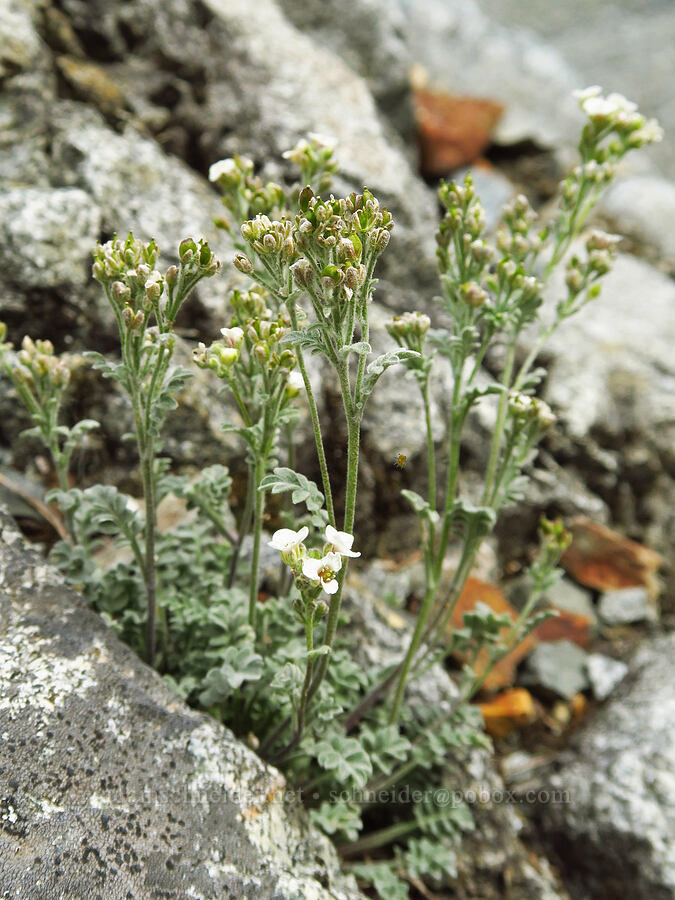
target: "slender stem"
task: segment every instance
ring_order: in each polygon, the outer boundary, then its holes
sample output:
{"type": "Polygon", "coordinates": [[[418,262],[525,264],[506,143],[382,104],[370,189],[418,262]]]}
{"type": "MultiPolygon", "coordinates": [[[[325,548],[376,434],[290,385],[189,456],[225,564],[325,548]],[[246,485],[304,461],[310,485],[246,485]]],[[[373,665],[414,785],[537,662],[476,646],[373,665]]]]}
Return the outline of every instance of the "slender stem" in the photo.
{"type": "Polygon", "coordinates": [[[501,393],[498,407],[497,418],[493,435],[490,455],[486,472],[482,502],[485,504],[491,496],[494,478],[501,448],[501,440],[506,418],[508,403],[508,392],[511,382],[515,357],[515,338],[510,341],[501,384],[505,388],[501,393]]]}
{"type": "Polygon", "coordinates": [[[247,486],[247,491],[245,504],[239,524],[237,540],[234,546],[227,581],[227,587],[231,588],[234,583],[237,571],[243,541],[248,533],[250,527],[253,514],[254,500],[254,493],[255,469],[249,460],[248,469],[249,467],[247,486]]]}
{"type": "Polygon", "coordinates": [[[258,575],[264,504],[264,493],[259,488],[264,474],[265,464],[264,458],[259,453],[256,459],[253,479],[255,500],[254,501],[253,546],[250,577],[249,592],[248,622],[255,631],[257,610],[259,577],[258,575]]]}
{"type": "Polygon", "coordinates": [[[351,731],[360,721],[363,716],[390,688],[401,671],[402,663],[399,663],[396,667],[377,683],[363,698],[347,717],[344,721],[344,727],[346,732],[351,731]]]}
{"type": "MultiPolygon", "coordinates": [[[[321,476],[329,522],[334,528],[336,523],[332,493],[320,423],[316,402],[306,367],[302,351],[297,345],[294,349],[305,387],[312,423],[315,443],[321,476]]],[[[289,309],[294,330],[298,330],[297,317],[294,304],[289,304],[289,309]]]]}
{"type": "MultiPolygon", "coordinates": [[[[421,826],[417,819],[413,819],[402,822],[371,832],[358,840],[338,847],[341,857],[349,857],[359,855],[365,852],[387,845],[404,837],[409,834],[419,830],[421,826]]],[[[425,823],[432,824],[437,821],[442,822],[447,816],[447,811],[441,811],[426,818],[425,823]]]]}
{"type": "MultiPolygon", "coordinates": [[[[352,418],[349,423],[348,432],[348,447],[347,480],[344,521],[343,530],[351,534],[353,530],[358,471],[360,425],[357,419],[352,418]]],[[[331,598],[326,627],[324,642],[327,646],[332,647],[337,629],[342,594],[347,566],[345,561],[338,575],[338,590],[331,598]]],[[[310,699],[314,696],[325,676],[331,654],[327,653],[320,660],[310,694],[310,699]]]]}
{"type": "Polygon", "coordinates": [[[414,658],[421,644],[425,627],[433,609],[436,592],[435,583],[428,584],[412,637],[402,664],[389,718],[389,724],[395,724],[398,720],[408,675],[414,658]]]}
{"type": "MultiPolygon", "coordinates": [[[[428,500],[431,510],[436,510],[436,465],[429,390],[429,376],[427,375],[422,388],[422,394],[424,407],[426,431],[427,451],[428,493],[428,500]]],[[[430,522],[429,531],[429,543],[432,548],[434,544],[434,525],[430,522]]]]}
{"type": "Polygon", "coordinates": [[[296,748],[302,738],[305,721],[305,716],[310,698],[310,691],[313,675],[314,661],[310,655],[313,649],[313,635],[314,625],[312,612],[308,611],[305,623],[306,646],[308,655],[306,670],[297,713],[297,720],[295,732],[290,741],[274,758],[275,763],[282,759],[286,758],[291,751],[296,748]]]}
{"type": "Polygon", "coordinates": [[[443,522],[435,559],[434,570],[434,578],[437,584],[439,582],[450,533],[451,520],[450,515],[453,507],[459,474],[459,458],[461,446],[461,426],[464,420],[457,413],[461,392],[461,373],[455,379],[453,392],[452,407],[449,414],[448,427],[448,458],[446,474],[446,488],[443,509],[443,522]]]}
{"type": "Polygon", "coordinates": [[[157,593],[155,554],[155,538],[156,520],[155,491],[153,469],[153,456],[152,447],[148,446],[145,450],[142,460],[142,476],[145,504],[145,567],[144,576],[147,598],[146,655],[148,665],[155,666],[157,593]]]}

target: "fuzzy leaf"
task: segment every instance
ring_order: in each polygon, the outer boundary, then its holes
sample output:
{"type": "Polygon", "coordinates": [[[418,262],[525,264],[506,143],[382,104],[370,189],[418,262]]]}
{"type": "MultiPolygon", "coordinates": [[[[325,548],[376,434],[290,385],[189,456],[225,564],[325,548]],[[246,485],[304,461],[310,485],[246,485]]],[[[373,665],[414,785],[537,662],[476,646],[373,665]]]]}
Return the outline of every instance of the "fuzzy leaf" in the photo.
{"type": "Polygon", "coordinates": [[[356,840],[360,831],[363,827],[359,811],[343,800],[339,800],[332,802],[324,801],[319,808],[311,811],[310,815],[311,821],[329,835],[340,833],[349,841],[356,840]]]}
{"type": "Polygon", "coordinates": [[[308,479],[303,475],[285,467],[277,467],[272,474],[266,476],[262,479],[259,490],[268,490],[275,494],[291,491],[291,501],[296,504],[304,502],[310,512],[316,512],[322,508],[324,503],[324,497],[314,482],[308,479]]]}
{"type": "Polygon", "coordinates": [[[396,762],[402,762],[407,759],[410,751],[411,745],[407,738],[400,735],[398,727],[394,725],[390,725],[375,731],[366,726],[362,729],[360,738],[364,748],[369,755],[374,767],[386,774],[390,774],[396,762]]]}
{"type": "Polygon", "coordinates": [[[367,342],[361,341],[342,347],[339,352],[339,355],[345,357],[352,353],[354,353],[360,356],[365,356],[372,352],[372,346],[367,342]]]}
{"type": "Polygon", "coordinates": [[[408,873],[415,879],[422,880],[429,878],[437,882],[443,883],[447,879],[453,879],[457,877],[457,856],[455,850],[449,845],[424,838],[413,838],[408,841],[407,850],[403,857],[403,863],[408,873]]]}
{"type": "Polygon", "coordinates": [[[371,884],[382,900],[409,900],[409,889],[407,884],[396,876],[389,863],[374,863],[370,864],[360,863],[352,866],[352,871],[358,878],[371,884]]]}
{"type": "Polygon", "coordinates": [[[263,672],[263,659],[249,647],[240,647],[228,646],[223,654],[223,662],[221,666],[210,670],[204,679],[203,685],[205,689],[199,696],[200,703],[207,707],[221,702],[245,682],[259,680],[263,672]]]}
{"type": "Polygon", "coordinates": [[[337,780],[345,784],[349,783],[358,788],[364,787],[372,772],[372,766],[367,754],[358,740],[340,734],[336,734],[327,739],[319,742],[314,749],[317,760],[321,767],[334,773],[337,780]]]}

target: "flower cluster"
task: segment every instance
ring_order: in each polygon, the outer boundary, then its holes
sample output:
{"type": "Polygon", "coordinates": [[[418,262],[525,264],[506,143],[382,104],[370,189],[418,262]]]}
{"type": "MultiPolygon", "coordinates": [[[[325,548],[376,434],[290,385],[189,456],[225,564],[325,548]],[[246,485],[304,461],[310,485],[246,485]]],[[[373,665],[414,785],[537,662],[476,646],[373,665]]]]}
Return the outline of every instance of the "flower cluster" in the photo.
{"type": "Polygon", "coordinates": [[[59,393],[68,385],[71,371],[67,361],[55,354],[52,342],[48,340],[33,340],[28,336],[24,336],[20,351],[14,355],[11,343],[3,343],[7,331],[5,323],[0,322],[0,358],[7,372],[15,383],[23,385],[39,397],[46,398],[55,391],[59,393]]]}
{"type": "Polygon", "coordinates": [[[618,93],[611,93],[604,98],[601,86],[594,85],[588,88],[573,92],[581,108],[597,131],[612,131],[630,148],[637,148],[663,140],[663,131],[655,119],[648,120],[637,111],[637,105],[618,93]]]}
{"type": "MultiPolygon", "coordinates": [[[[223,192],[222,202],[237,222],[248,220],[260,215],[276,217],[282,214],[285,204],[285,198],[283,190],[277,183],[271,182],[264,184],[260,178],[254,174],[254,162],[248,158],[241,155],[216,161],[209,169],[209,180],[218,184],[223,192]]],[[[225,219],[218,219],[215,224],[230,232],[230,222],[225,219]]]]}
{"type": "Polygon", "coordinates": [[[426,334],[429,329],[431,321],[428,315],[413,311],[394,316],[386,325],[387,331],[399,345],[421,353],[423,348],[426,334]]]}
{"type": "Polygon", "coordinates": [[[93,275],[101,283],[122,327],[132,335],[142,333],[152,312],[159,323],[164,319],[172,324],[182,302],[198,281],[205,277],[211,277],[219,271],[220,264],[205,241],[188,239],[181,242],[178,253],[180,265],[169,267],[163,276],[155,267],[159,256],[159,248],[153,239],[148,244],[134,238],[131,233],[123,240],[116,237],[104,244],[98,244],[94,252],[93,275]],[[161,304],[161,297],[166,297],[166,303],[161,304]]]}
{"type": "Polygon", "coordinates": [[[506,256],[517,262],[523,261],[528,255],[538,253],[542,246],[542,240],[540,235],[534,227],[537,217],[528,200],[524,195],[520,194],[510,203],[503,208],[501,221],[497,231],[497,247],[506,256]]]}
{"type": "Polygon", "coordinates": [[[359,557],[361,553],[352,551],[354,537],[346,532],[339,531],[328,524],[325,530],[326,541],[320,555],[315,551],[308,551],[304,543],[309,531],[307,525],[296,531],[286,528],[276,531],[268,545],[280,551],[282,559],[291,569],[298,579],[301,575],[315,586],[319,586],[328,595],[336,594],[338,588],[337,573],[341,570],[344,557],[353,558],[359,557]]]}
{"type": "Polygon", "coordinates": [[[515,422],[521,425],[534,425],[541,431],[546,431],[555,423],[556,417],[548,405],[541,399],[527,395],[519,391],[510,391],[508,399],[509,410],[515,422]]]}
{"type": "Polygon", "coordinates": [[[575,254],[567,261],[565,280],[568,292],[568,298],[559,305],[559,311],[566,316],[579,309],[581,304],[594,297],[599,293],[600,287],[596,282],[609,272],[616,256],[620,237],[597,230],[592,230],[585,244],[587,254],[585,260],[575,254]]]}
{"type": "Polygon", "coordinates": [[[282,156],[295,164],[300,170],[301,185],[311,185],[318,194],[329,188],[332,177],[338,170],[338,165],[334,158],[335,141],[331,138],[315,133],[309,133],[306,139],[301,139],[294,148],[283,153],[282,156]]]}

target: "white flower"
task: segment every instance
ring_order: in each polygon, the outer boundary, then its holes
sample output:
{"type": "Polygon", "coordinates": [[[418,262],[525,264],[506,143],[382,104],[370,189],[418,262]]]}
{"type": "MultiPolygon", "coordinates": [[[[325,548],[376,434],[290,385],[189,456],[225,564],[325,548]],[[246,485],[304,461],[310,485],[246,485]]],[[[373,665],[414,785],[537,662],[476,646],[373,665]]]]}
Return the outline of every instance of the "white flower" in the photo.
{"type": "Polygon", "coordinates": [[[589,98],[596,97],[602,94],[602,89],[599,85],[594,85],[584,89],[574,90],[571,95],[582,103],[589,98]]]}
{"type": "Polygon", "coordinates": [[[304,387],[304,381],[300,371],[294,370],[289,374],[287,384],[291,389],[299,391],[304,387]]]}
{"type": "Polygon", "coordinates": [[[334,576],[340,569],[342,565],[342,559],[341,554],[330,552],[320,559],[310,557],[306,557],[303,561],[302,570],[304,576],[310,580],[315,582],[321,584],[324,592],[330,595],[335,594],[338,589],[338,583],[334,576]]]}
{"type": "Polygon", "coordinates": [[[327,148],[334,149],[337,143],[336,138],[315,132],[309,132],[308,135],[309,139],[316,145],[321,148],[327,148]]]}
{"type": "Polygon", "coordinates": [[[325,532],[327,542],[332,545],[332,550],[336,553],[345,556],[355,558],[361,556],[360,552],[353,552],[351,548],[354,540],[354,536],[348,533],[339,531],[327,524],[325,532]]]}
{"type": "Polygon", "coordinates": [[[221,328],[221,335],[225,338],[225,342],[228,346],[233,347],[238,349],[242,344],[244,337],[244,330],[237,326],[230,328],[221,328]]]}
{"type": "Polygon", "coordinates": [[[282,553],[287,553],[298,547],[307,536],[309,532],[308,526],[303,526],[298,532],[285,528],[278,530],[273,534],[272,539],[268,544],[282,553]]]}
{"type": "Polygon", "coordinates": [[[226,158],[218,161],[211,165],[209,169],[209,180],[212,182],[217,182],[222,175],[231,175],[235,173],[238,168],[234,159],[230,158],[226,158]]]}

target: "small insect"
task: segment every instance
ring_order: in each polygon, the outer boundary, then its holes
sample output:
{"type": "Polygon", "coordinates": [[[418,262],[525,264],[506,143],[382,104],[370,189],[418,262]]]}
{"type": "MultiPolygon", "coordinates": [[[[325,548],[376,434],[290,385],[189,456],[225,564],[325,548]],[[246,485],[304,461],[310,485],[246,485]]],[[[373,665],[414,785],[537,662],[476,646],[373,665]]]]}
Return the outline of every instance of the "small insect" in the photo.
{"type": "Polygon", "coordinates": [[[394,466],[398,469],[403,469],[405,466],[407,461],[407,457],[404,453],[399,453],[394,461],[394,466]]]}

